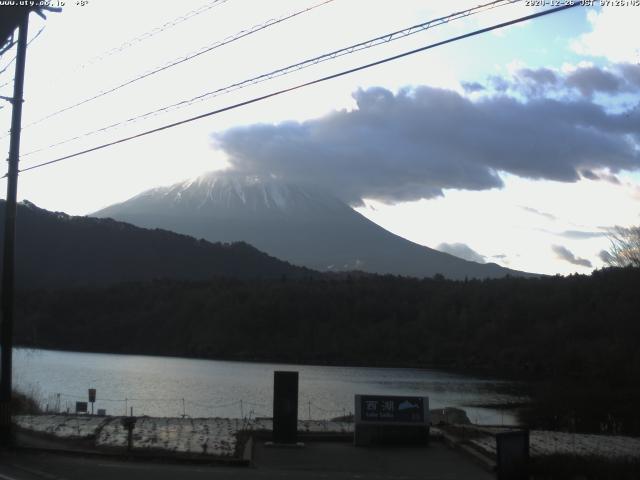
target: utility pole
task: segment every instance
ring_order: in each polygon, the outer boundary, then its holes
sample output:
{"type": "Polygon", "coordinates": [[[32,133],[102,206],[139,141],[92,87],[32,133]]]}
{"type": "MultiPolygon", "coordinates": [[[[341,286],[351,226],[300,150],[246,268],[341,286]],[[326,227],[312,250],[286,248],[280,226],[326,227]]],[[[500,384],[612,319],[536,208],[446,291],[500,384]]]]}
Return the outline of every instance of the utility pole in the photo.
{"type": "Polygon", "coordinates": [[[19,154],[25,66],[27,43],[29,12],[25,13],[19,24],[19,35],[17,49],[14,86],[14,92],[12,102],[12,114],[10,144],[8,163],[7,186],[7,194],[5,208],[4,245],[2,271],[1,317],[0,336],[0,445],[10,445],[13,440],[11,418],[12,382],[13,325],[15,265],[15,244],[17,197],[17,186],[19,166],[19,154]]]}

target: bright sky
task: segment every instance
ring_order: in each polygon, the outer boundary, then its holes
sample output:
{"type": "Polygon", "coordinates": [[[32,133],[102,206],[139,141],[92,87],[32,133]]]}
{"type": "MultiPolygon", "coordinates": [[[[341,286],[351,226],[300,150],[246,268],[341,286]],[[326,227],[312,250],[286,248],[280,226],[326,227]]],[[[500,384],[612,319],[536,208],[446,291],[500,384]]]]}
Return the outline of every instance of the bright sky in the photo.
{"type": "MultiPolygon", "coordinates": [[[[640,45],[637,41],[640,7],[601,7],[577,8],[465,40],[103,150],[20,174],[19,196],[45,208],[82,216],[156,186],[170,184],[220,168],[246,169],[258,160],[260,171],[287,177],[322,170],[327,148],[335,153],[327,164],[326,175],[365,217],[417,243],[522,270],[553,274],[587,273],[604,265],[598,254],[609,246],[605,229],[615,225],[637,225],[640,211],[640,151],[637,118],[640,95],[640,45]],[[324,138],[322,155],[312,138],[324,138]]],[[[517,2],[256,85],[54,147],[50,145],[318,55],[476,5],[480,0],[433,1],[335,0],[29,127],[29,123],[249,28],[319,3],[312,0],[276,0],[176,1],[68,0],[61,14],[49,14],[46,21],[32,14],[29,38],[43,30],[28,48],[23,121],[22,168],[283,88],[541,10],[517,2]],[[153,29],[199,8],[202,12],[159,32],[153,29]]],[[[9,130],[10,107],[0,108],[0,128],[9,130]]],[[[13,67],[0,74],[0,86],[12,80],[13,67]]],[[[13,49],[0,57],[0,71],[14,55],[13,49]]],[[[0,87],[0,95],[11,95],[12,83],[0,87]]],[[[8,152],[7,136],[0,147],[8,152]]]]}

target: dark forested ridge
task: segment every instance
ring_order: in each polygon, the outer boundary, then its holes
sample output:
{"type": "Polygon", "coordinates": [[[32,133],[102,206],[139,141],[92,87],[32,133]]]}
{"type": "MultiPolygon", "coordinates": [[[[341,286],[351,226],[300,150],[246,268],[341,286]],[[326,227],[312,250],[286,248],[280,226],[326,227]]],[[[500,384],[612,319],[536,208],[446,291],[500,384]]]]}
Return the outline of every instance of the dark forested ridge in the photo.
{"type": "MultiPolygon", "coordinates": [[[[123,284],[107,288],[32,292],[18,297],[16,335],[19,344],[46,348],[191,356],[214,358],[345,364],[431,366],[477,369],[566,385],[598,386],[598,392],[630,399],[638,397],[636,384],[640,374],[640,324],[637,313],[640,309],[640,270],[629,268],[597,271],[590,276],[551,277],[535,279],[512,278],[478,281],[419,280],[389,276],[329,277],[268,280],[219,279],[208,282],[163,281],[123,284]]],[[[632,402],[623,408],[636,408],[632,402]]]]}
{"type": "Polygon", "coordinates": [[[422,365],[483,368],[540,376],[593,374],[612,381],[626,378],[633,368],[640,373],[640,322],[636,319],[640,306],[640,271],[636,269],[606,269],[587,276],[457,281],[430,279],[421,280],[389,276],[359,276],[266,280],[219,279],[207,282],[160,281],[122,284],[106,288],[39,291],[22,294],[18,299],[17,336],[21,343],[42,347],[231,358],[344,363],[422,365]]]}
{"type": "MultiPolygon", "coordinates": [[[[206,280],[218,276],[249,278],[273,278],[285,275],[293,277],[311,274],[309,270],[288,264],[261,252],[245,243],[212,243],[167,231],[145,229],[109,219],[70,216],[63,213],[46,211],[26,201],[18,205],[16,255],[16,281],[19,288],[99,286],[126,281],[143,281],[161,278],[193,280],[206,280]]],[[[4,218],[5,201],[0,202],[0,218],[4,218]]],[[[2,244],[4,224],[0,222],[0,244],[2,244]]]]}
{"type": "Polygon", "coordinates": [[[607,269],[585,276],[450,281],[443,278],[419,279],[367,274],[321,274],[279,261],[245,244],[214,244],[162,230],[148,230],[112,220],[70,216],[46,211],[24,202],[18,212],[17,277],[18,291],[15,331],[17,344],[45,348],[251,360],[370,365],[427,366],[478,370],[545,382],[538,393],[537,422],[545,426],[569,425],[594,431],[605,428],[640,433],[639,415],[640,335],[640,269],[607,269]]]}

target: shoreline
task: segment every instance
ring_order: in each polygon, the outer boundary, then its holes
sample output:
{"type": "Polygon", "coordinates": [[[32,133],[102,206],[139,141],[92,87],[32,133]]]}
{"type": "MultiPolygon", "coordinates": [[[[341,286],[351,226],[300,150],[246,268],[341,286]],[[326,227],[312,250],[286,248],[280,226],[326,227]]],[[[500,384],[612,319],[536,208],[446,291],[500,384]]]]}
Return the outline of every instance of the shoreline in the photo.
{"type": "Polygon", "coordinates": [[[70,353],[150,357],[156,358],[163,357],[179,359],[236,363],[267,364],[294,366],[330,367],[339,368],[347,367],[379,369],[398,369],[428,371],[438,371],[454,375],[467,376],[472,376],[480,380],[521,384],[536,383],[538,380],[525,378],[512,374],[502,373],[492,370],[488,367],[468,368],[449,365],[424,365],[400,362],[394,363],[383,362],[379,364],[373,364],[364,362],[318,361],[291,361],[272,359],[265,359],[230,357],[214,357],[190,356],[181,354],[149,353],[119,352],[65,349],[61,348],[22,345],[15,345],[14,349],[70,353]]]}
{"type": "MultiPolygon", "coordinates": [[[[273,430],[273,419],[126,417],[136,419],[132,432],[132,445],[128,446],[128,434],[121,416],[102,417],[83,415],[21,415],[13,418],[25,448],[67,449],[78,453],[113,454],[206,461],[243,462],[249,457],[253,438],[267,438],[273,430]]],[[[574,462],[607,462],[611,465],[629,463],[640,464],[640,438],[627,436],[582,434],[545,430],[530,430],[531,460],[541,466],[560,458],[567,458],[574,462]]],[[[450,423],[445,417],[437,423],[432,422],[430,432],[432,439],[441,439],[455,448],[470,449],[480,452],[489,460],[496,460],[496,434],[513,431],[515,427],[481,426],[458,421],[463,417],[453,416],[450,423]]],[[[353,442],[354,423],[322,420],[298,420],[298,436],[306,441],[336,441],[353,442]]]]}

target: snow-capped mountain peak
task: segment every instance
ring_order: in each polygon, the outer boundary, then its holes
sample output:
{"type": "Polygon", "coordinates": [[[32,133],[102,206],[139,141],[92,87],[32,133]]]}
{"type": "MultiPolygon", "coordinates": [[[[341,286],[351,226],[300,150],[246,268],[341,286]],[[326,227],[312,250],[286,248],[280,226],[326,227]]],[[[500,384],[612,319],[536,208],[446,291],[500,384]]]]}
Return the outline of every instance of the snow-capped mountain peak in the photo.
{"type": "Polygon", "coordinates": [[[339,199],[312,186],[290,183],[274,177],[260,177],[225,171],[210,173],[166,187],[152,189],[120,204],[114,205],[93,214],[100,217],[109,217],[149,228],[162,228],[208,240],[225,242],[244,241],[273,256],[300,265],[321,270],[360,270],[379,273],[389,273],[422,277],[440,273],[451,278],[494,277],[520,273],[491,264],[480,264],[464,260],[411,242],[389,232],[365,218],[339,199]]]}
{"type": "MultiPolygon", "coordinates": [[[[259,177],[252,175],[243,175],[227,172],[213,172],[166,187],[156,188],[146,191],[119,205],[124,209],[126,204],[131,207],[144,205],[148,207],[154,204],[161,204],[173,211],[187,210],[192,213],[197,212],[208,217],[236,215],[244,217],[251,214],[268,215],[296,215],[314,212],[342,210],[350,208],[330,195],[313,187],[294,185],[273,177],[259,177]]],[[[110,207],[99,213],[104,215],[114,207],[110,207]]]]}

